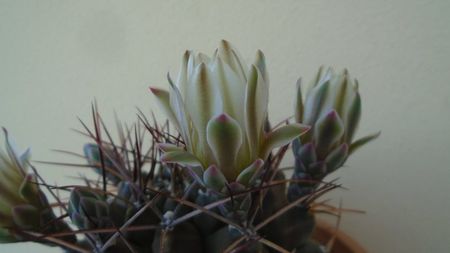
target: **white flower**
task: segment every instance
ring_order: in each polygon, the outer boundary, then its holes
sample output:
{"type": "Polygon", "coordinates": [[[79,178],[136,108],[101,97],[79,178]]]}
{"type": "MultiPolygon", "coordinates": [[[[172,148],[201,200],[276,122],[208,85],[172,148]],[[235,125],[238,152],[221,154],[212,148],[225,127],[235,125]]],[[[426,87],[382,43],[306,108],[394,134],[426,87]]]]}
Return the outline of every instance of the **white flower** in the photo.
{"type": "Polygon", "coordinates": [[[151,88],[171,122],[176,125],[185,142],[187,152],[168,145],[161,145],[162,150],[167,151],[162,159],[166,162],[175,162],[192,166],[200,166],[205,169],[216,165],[228,181],[234,181],[242,171],[257,164],[262,167],[261,160],[265,160],[272,149],[278,146],[285,145],[305,131],[307,128],[298,124],[287,125],[268,133],[264,128],[267,118],[268,94],[268,80],[263,52],[258,51],[254,63],[249,67],[244,63],[239,55],[226,40],[222,42],[211,58],[201,53],[196,55],[188,50],[183,57],[181,69],[176,83],[170,82],[170,92],[159,89],[151,88]]]}

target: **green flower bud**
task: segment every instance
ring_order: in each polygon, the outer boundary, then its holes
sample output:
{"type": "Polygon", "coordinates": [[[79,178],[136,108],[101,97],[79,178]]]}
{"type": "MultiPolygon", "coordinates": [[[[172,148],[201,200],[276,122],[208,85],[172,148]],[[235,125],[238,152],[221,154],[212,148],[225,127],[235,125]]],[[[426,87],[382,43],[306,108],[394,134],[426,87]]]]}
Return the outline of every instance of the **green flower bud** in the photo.
{"type": "MultiPolygon", "coordinates": [[[[24,239],[21,234],[20,231],[29,231],[44,234],[49,234],[59,232],[67,232],[71,230],[63,220],[57,219],[45,195],[38,186],[36,177],[28,172],[30,153],[29,149],[20,155],[9,136],[7,130],[3,129],[5,134],[6,144],[6,152],[0,151],[0,243],[16,242],[24,239]]],[[[65,236],[60,239],[72,242],[76,241],[74,236],[65,236]]]]}

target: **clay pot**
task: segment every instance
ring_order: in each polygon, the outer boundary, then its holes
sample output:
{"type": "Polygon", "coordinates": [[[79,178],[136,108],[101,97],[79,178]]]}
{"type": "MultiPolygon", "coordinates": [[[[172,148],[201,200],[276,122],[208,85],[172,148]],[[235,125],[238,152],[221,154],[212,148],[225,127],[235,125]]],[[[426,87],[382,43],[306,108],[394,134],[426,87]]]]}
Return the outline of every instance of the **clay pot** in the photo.
{"type": "Polygon", "coordinates": [[[313,236],[314,239],[320,243],[325,244],[334,236],[336,236],[334,244],[332,249],[330,253],[366,253],[367,251],[354,240],[349,236],[340,230],[336,230],[336,227],[322,220],[318,219],[316,221],[316,227],[313,236]]]}

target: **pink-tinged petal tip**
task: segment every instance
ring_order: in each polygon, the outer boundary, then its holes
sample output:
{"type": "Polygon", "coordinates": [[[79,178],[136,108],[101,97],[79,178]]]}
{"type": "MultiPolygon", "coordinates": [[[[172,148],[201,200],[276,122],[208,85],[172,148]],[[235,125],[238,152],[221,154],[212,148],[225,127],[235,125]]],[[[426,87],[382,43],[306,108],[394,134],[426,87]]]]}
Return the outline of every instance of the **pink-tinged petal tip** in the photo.
{"type": "Polygon", "coordinates": [[[156,146],[156,148],[164,152],[171,151],[173,148],[175,146],[167,143],[157,143],[156,146]]]}
{"type": "Polygon", "coordinates": [[[216,117],[216,120],[219,122],[227,122],[229,121],[231,117],[229,116],[225,113],[223,113],[216,117]]]}
{"type": "Polygon", "coordinates": [[[264,164],[264,160],[263,160],[259,158],[254,162],[255,167],[260,167],[264,164]]]}
{"type": "Polygon", "coordinates": [[[151,92],[156,95],[160,93],[162,91],[160,89],[153,87],[149,87],[150,92],[151,92]]]}
{"type": "Polygon", "coordinates": [[[331,119],[335,119],[339,118],[339,114],[335,111],[337,110],[333,110],[329,112],[326,117],[331,119]]]}

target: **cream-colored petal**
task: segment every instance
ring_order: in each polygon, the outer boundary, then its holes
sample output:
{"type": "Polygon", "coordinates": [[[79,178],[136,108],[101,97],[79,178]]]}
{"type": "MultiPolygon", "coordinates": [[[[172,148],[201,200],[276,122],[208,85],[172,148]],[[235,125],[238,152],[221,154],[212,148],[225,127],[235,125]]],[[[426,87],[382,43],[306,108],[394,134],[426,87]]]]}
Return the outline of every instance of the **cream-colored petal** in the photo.
{"type": "Polygon", "coordinates": [[[269,83],[269,79],[268,75],[265,61],[265,57],[262,51],[260,50],[258,50],[255,58],[254,65],[258,68],[261,73],[263,78],[267,84],[269,83]]]}
{"type": "Polygon", "coordinates": [[[150,90],[157,99],[157,101],[160,107],[163,111],[164,113],[171,123],[175,125],[179,131],[181,131],[179,123],[171,107],[170,102],[170,97],[169,92],[161,89],[150,87],[150,90]]]}
{"type": "Polygon", "coordinates": [[[182,58],[181,68],[180,68],[178,76],[177,83],[176,84],[182,95],[183,96],[185,96],[188,83],[188,63],[191,53],[192,52],[187,50],[184,54],[182,58]]]}
{"type": "Polygon", "coordinates": [[[288,144],[296,138],[300,136],[310,129],[310,127],[305,125],[297,124],[289,124],[291,125],[286,125],[279,128],[268,134],[265,138],[262,146],[260,150],[259,155],[262,159],[266,159],[272,150],[275,148],[288,144]]]}
{"type": "Polygon", "coordinates": [[[211,73],[205,64],[201,63],[196,69],[189,89],[187,92],[187,96],[185,101],[187,110],[191,118],[194,128],[198,134],[198,149],[199,156],[203,162],[212,162],[213,160],[212,155],[207,144],[206,135],[206,127],[210,119],[214,116],[222,112],[222,104],[218,89],[211,80],[211,73]]]}
{"type": "Polygon", "coordinates": [[[180,132],[185,142],[188,151],[193,152],[197,140],[192,138],[193,133],[191,120],[189,115],[188,115],[185,107],[185,103],[183,100],[179,90],[175,85],[171,84],[170,97],[170,105],[179,125],[180,132]]]}
{"type": "Polygon", "coordinates": [[[212,81],[218,83],[214,86],[217,86],[219,90],[223,106],[223,111],[238,121],[241,125],[241,127],[244,127],[244,112],[243,112],[245,96],[246,84],[242,82],[234,72],[230,68],[227,64],[224,64],[223,60],[219,57],[217,57],[214,62],[211,69],[213,77],[212,81]]]}
{"type": "Polygon", "coordinates": [[[243,82],[246,82],[247,78],[246,73],[247,75],[247,67],[239,54],[228,41],[224,40],[222,40],[218,49],[218,53],[219,57],[221,57],[225,63],[229,65],[230,67],[238,76],[243,82]]]}
{"type": "Polygon", "coordinates": [[[161,156],[161,162],[168,163],[175,163],[186,166],[203,166],[201,162],[197,157],[190,153],[185,151],[173,151],[165,153],[161,156]]]}
{"type": "Polygon", "coordinates": [[[212,151],[220,169],[228,180],[234,180],[238,173],[240,173],[239,168],[236,168],[236,157],[242,143],[242,131],[237,121],[226,114],[222,114],[213,118],[208,122],[207,129],[207,141],[212,151]]]}
{"type": "Polygon", "coordinates": [[[257,152],[257,147],[259,147],[261,143],[262,133],[263,135],[263,129],[267,115],[268,95],[268,88],[257,67],[253,65],[249,74],[249,77],[247,85],[245,101],[245,109],[244,109],[246,121],[246,131],[249,145],[252,149],[252,155],[254,159],[257,152]]]}

